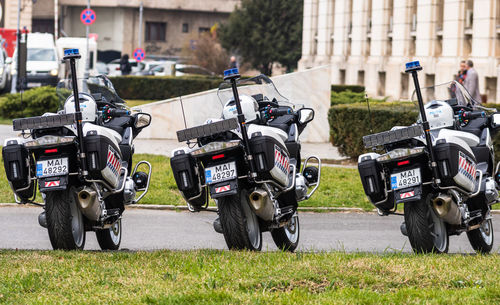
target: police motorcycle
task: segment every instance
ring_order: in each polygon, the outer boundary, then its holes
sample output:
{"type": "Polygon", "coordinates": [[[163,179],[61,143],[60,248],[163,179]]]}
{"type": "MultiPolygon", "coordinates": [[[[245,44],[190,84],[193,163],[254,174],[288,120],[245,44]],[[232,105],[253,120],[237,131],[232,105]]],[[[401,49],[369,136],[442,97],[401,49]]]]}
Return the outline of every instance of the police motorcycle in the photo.
{"type": "Polygon", "coordinates": [[[449,236],[466,232],[469,241],[474,250],[484,253],[491,252],[493,245],[493,229],[491,213],[491,205],[498,203],[499,163],[495,167],[492,137],[500,127],[500,114],[494,109],[489,109],[478,106],[464,87],[456,82],[420,89],[417,72],[422,69],[418,61],[406,63],[406,72],[412,75],[416,89],[412,99],[418,101],[420,115],[417,123],[409,127],[394,127],[389,131],[362,137],[366,148],[382,147],[385,153],[379,154],[374,152],[361,155],[358,160],[358,167],[365,193],[378,210],[379,215],[397,214],[397,204],[404,203],[404,221],[401,226],[402,233],[408,237],[413,251],[417,253],[437,252],[446,254],[449,244],[449,236]],[[424,105],[423,95],[429,102],[424,105]]]}
{"type": "Polygon", "coordinates": [[[109,79],[103,76],[93,77],[86,79],[77,79],[76,74],[75,61],[81,57],[76,48],[64,51],[64,61],[69,61],[72,75],[71,80],[61,80],[57,88],[57,94],[63,105],[58,114],[48,113],[38,117],[22,118],[13,120],[13,129],[22,132],[22,137],[7,139],[2,150],[6,175],[18,203],[30,203],[40,205],[44,208],[38,219],[41,226],[47,228],[51,244],[54,249],[84,249],[86,231],[95,231],[99,246],[104,250],[116,250],[120,246],[122,231],[122,224],[121,220],[125,205],[137,203],[148,191],[152,166],[147,161],[140,161],[132,168],[132,158],[134,151],[133,140],[142,130],[150,124],[151,116],[145,113],[131,113],[116,93],[109,79]],[[44,204],[35,203],[38,185],[44,204]],[[148,173],[137,170],[141,165],[148,168],[148,173]],[[79,92],[78,87],[85,89],[79,92]]]}
{"type": "Polygon", "coordinates": [[[321,160],[314,156],[307,157],[301,165],[301,145],[299,136],[307,125],[314,117],[314,109],[296,107],[278,92],[271,80],[263,75],[245,80],[239,80],[238,69],[231,69],[224,72],[224,81],[220,86],[217,93],[219,99],[223,106],[222,119],[208,120],[207,124],[178,131],[177,134],[179,142],[187,141],[188,145],[193,144],[192,148],[182,148],[172,151],[171,165],[176,183],[188,206],[191,211],[200,211],[207,207],[210,196],[217,204],[219,218],[214,223],[214,229],[223,235],[229,249],[245,249],[259,251],[262,247],[262,232],[270,231],[275,244],[282,250],[294,251],[299,243],[299,218],[297,212],[298,203],[311,197],[320,184],[320,172],[321,160]],[[309,166],[312,160],[316,165],[309,166]]]}

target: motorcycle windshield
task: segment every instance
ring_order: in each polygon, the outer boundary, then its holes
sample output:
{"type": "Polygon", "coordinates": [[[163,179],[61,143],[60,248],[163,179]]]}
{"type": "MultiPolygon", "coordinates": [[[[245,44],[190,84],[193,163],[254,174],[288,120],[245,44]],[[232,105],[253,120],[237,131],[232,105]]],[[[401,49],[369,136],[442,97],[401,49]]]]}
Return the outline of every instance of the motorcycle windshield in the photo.
{"type": "MultiPolygon", "coordinates": [[[[78,91],[81,93],[86,93],[92,95],[96,99],[100,99],[110,104],[126,104],[117,94],[111,81],[107,77],[103,75],[98,76],[93,76],[86,79],[78,79],[78,91]]],[[[63,109],[66,101],[73,93],[73,83],[72,79],[61,79],[57,85],[56,90],[59,102],[59,110],[63,109]]]]}
{"type": "MultiPolygon", "coordinates": [[[[445,83],[433,86],[421,88],[422,97],[424,104],[434,101],[442,101],[446,102],[452,106],[456,105],[461,106],[465,106],[474,107],[480,105],[480,102],[473,99],[469,93],[461,84],[456,81],[451,81],[445,83]]],[[[416,92],[414,89],[411,99],[416,105],[418,102],[416,92]]]]}
{"type": "MultiPolygon", "coordinates": [[[[286,106],[293,107],[294,105],[289,100],[279,93],[271,79],[264,75],[260,75],[247,79],[241,79],[237,81],[238,95],[244,95],[251,96],[259,102],[264,101],[276,102],[281,106],[286,106]]],[[[230,82],[226,81],[221,83],[218,89],[217,96],[223,107],[228,102],[233,99],[233,93],[230,82]]]]}

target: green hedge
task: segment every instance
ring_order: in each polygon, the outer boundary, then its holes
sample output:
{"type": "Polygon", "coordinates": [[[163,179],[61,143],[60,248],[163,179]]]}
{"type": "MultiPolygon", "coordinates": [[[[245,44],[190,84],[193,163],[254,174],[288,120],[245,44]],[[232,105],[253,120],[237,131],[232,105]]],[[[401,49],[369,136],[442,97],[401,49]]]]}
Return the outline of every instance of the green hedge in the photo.
{"type": "Polygon", "coordinates": [[[347,90],[358,93],[364,93],[365,91],[365,87],[360,85],[331,85],[331,91],[339,93],[338,92],[348,91],[347,90]]]}
{"type": "Polygon", "coordinates": [[[119,96],[124,99],[160,100],[190,94],[207,90],[217,88],[222,81],[220,78],[208,77],[197,77],[193,76],[187,77],[165,77],[143,76],[120,76],[110,78],[119,96]]]}
{"type": "Polygon", "coordinates": [[[55,87],[40,87],[25,91],[24,93],[8,94],[4,96],[0,99],[0,113],[1,117],[11,119],[25,117],[38,116],[48,112],[57,112],[59,105],[55,87]]]}
{"type": "Polygon", "coordinates": [[[328,115],[330,127],[330,138],[333,145],[338,146],[341,153],[350,157],[355,158],[361,154],[370,151],[363,148],[362,137],[369,134],[390,130],[394,126],[408,126],[415,122],[419,113],[413,103],[397,102],[376,102],[372,101],[370,104],[371,114],[371,123],[373,127],[373,131],[370,130],[370,118],[366,102],[351,104],[338,104],[331,107],[328,115]]]}

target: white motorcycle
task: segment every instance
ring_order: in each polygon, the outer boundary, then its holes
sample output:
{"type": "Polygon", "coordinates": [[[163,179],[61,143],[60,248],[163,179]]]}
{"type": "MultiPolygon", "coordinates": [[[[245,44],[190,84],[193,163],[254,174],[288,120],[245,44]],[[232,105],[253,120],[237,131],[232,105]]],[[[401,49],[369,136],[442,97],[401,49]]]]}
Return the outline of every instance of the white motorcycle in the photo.
{"type": "Polygon", "coordinates": [[[22,137],[7,139],[2,150],[6,175],[18,203],[30,203],[43,206],[44,210],[38,218],[40,225],[47,228],[52,248],[68,250],[84,248],[86,231],[95,231],[101,250],[116,250],[120,247],[122,230],[121,218],[125,205],[136,203],[148,192],[152,166],[146,161],[139,161],[132,170],[132,158],[134,151],[133,140],[141,130],[150,124],[151,116],[145,113],[131,113],[116,93],[109,79],[103,76],[80,80],[76,78],[75,60],[81,57],[76,49],[65,50],[64,60],[70,62],[72,80],[63,80],[58,84],[57,93],[62,104],[59,113],[47,113],[39,117],[17,119],[13,121],[14,130],[22,131],[22,137]],[[36,203],[37,184],[42,195],[44,204],[36,203]],[[141,164],[148,167],[149,173],[137,171],[141,164]],[[78,86],[83,87],[83,92],[79,92],[78,86]]]}
{"type": "Polygon", "coordinates": [[[182,130],[177,132],[179,142],[187,141],[197,147],[176,149],[170,161],[176,182],[191,211],[198,211],[207,207],[209,194],[217,203],[219,217],[214,223],[215,231],[223,233],[227,246],[231,249],[261,250],[262,245],[262,231],[270,231],[276,245],[281,249],[294,251],[299,243],[299,220],[297,212],[298,202],[310,198],[320,184],[320,159],[313,156],[308,157],[301,166],[300,144],[299,135],[314,117],[314,111],[308,107],[298,109],[279,93],[270,79],[263,75],[237,82],[239,77],[237,69],[225,71],[225,82],[219,87],[218,96],[223,106],[222,119],[210,120],[208,124],[182,130]],[[313,158],[319,166],[307,166],[313,158]]]}
{"type": "Polygon", "coordinates": [[[456,82],[451,82],[436,86],[420,89],[416,72],[422,69],[417,61],[406,64],[406,72],[412,74],[416,88],[412,99],[418,102],[420,113],[419,122],[409,127],[395,127],[389,131],[363,137],[365,147],[382,148],[386,153],[369,153],[359,156],[358,167],[365,193],[378,210],[380,215],[397,214],[397,204],[404,203],[404,221],[401,227],[402,233],[408,237],[414,252],[431,252],[444,253],[448,251],[449,235],[457,235],[466,232],[471,245],[477,252],[489,253],[493,246],[493,228],[490,210],[492,205],[498,202],[498,165],[495,166],[492,136],[500,127],[500,116],[495,109],[488,109],[478,106],[463,86],[456,82]],[[431,102],[424,104],[422,95],[431,102]]]}

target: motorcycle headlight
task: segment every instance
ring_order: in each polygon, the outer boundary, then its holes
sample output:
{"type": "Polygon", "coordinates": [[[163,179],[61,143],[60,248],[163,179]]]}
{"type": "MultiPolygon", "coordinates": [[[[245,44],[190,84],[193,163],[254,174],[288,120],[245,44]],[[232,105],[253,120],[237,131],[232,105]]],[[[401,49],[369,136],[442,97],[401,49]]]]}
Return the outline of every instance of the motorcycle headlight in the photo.
{"type": "Polygon", "coordinates": [[[424,152],[424,147],[418,147],[414,148],[398,148],[388,152],[388,153],[379,156],[376,160],[379,162],[384,162],[393,160],[407,157],[411,156],[418,155],[424,152]]]}
{"type": "Polygon", "coordinates": [[[241,142],[238,140],[232,140],[234,141],[222,142],[212,142],[201,147],[191,152],[192,156],[197,156],[204,155],[204,154],[216,152],[224,150],[238,146],[241,142]]]}
{"type": "Polygon", "coordinates": [[[58,70],[57,69],[54,69],[50,70],[50,75],[53,76],[57,76],[58,74],[58,70]]]}
{"type": "Polygon", "coordinates": [[[68,144],[73,142],[75,138],[71,136],[65,137],[47,135],[36,139],[28,141],[24,143],[24,146],[30,148],[34,148],[44,146],[48,146],[62,144],[68,144]]]}

